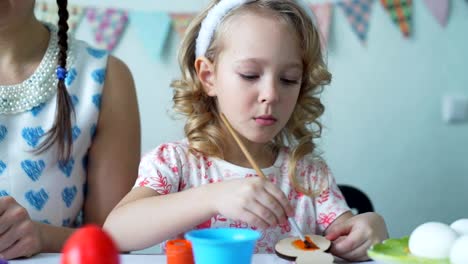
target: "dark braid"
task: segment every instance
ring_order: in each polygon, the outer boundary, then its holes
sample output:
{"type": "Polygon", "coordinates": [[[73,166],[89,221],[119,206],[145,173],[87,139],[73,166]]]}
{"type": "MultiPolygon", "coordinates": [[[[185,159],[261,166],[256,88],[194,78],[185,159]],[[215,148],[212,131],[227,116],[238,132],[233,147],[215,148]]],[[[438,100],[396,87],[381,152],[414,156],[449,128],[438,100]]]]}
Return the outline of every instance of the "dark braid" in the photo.
{"type": "MultiPolygon", "coordinates": [[[[57,143],[59,152],[58,153],[58,157],[61,162],[65,162],[69,160],[71,154],[72,142],[72,136],[71,115],[74,111],[70,96],[67,91],[64,78],[59,78],[57,93],[57,104],[55,120],[51,129],[47,132],[45,141],[39,146],[38,151],[40,153],[50,148],[55,143],[57,143]]],[[[68,45],[68,37],[67,32],[69,28],[67,22],[69,15],[67,9],[67,0],[57,0],[59,20],[58,23],[58,44],[59,48],[58,61],[58,66],[66,70],[66,64],[68,45]]]]}

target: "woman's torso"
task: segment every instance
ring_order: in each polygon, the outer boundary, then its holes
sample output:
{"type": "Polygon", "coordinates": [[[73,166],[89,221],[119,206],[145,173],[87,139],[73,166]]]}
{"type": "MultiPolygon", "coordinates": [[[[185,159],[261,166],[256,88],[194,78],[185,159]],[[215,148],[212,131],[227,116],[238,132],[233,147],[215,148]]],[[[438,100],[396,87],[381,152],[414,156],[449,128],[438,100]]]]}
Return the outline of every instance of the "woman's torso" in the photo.
{"type": "Polygon", "coordinates": [[[16,103],[14,93],[19,98],[31,97],[29,100],[16,101],[17,108],[1,107],[0,120],[0,196],[12,196],[19,203],[26,208],[30,216],[34,220],[61,226],[73,226],[83,206],[86,183],[87,156],[98,121],[101,96],[108,56],[106,52],[91,48],[86,43],[69,38],[69,50],[67,60],[68,75],[65,81],[74,108],[75,116],[72,120],[73,147],[70,160],[66,162],[57,160],[57,149],[56,145],[41,154],[33,152],[44,141],[45,135],[53,125],[56,112],[56,77],[55,73],[57,48],[55,44],[56,40],[54,36],[55,29],[51,25],[51,39],[47,52],[35,73],[21,84],[10,86],[0,86],[0,101],[16,103]],[[39,91],[39,87],[46,88],[39,91]]]}

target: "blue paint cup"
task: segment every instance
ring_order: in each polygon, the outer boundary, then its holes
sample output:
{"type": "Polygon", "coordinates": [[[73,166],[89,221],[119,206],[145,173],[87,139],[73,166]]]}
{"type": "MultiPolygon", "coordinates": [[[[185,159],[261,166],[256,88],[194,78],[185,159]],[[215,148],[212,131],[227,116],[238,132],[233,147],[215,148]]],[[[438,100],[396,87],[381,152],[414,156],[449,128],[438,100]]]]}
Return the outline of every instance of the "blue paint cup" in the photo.
{"type": "Polygon", "coordinates": [[[251,263],[256,241],[260,238],[260,233],[250,229],[224,228],[214,228],[212,229],[203,229],[191,231],[185,234],[185,238],[192,243],[193,252],[196,264],[249,264],[251,263]]]}

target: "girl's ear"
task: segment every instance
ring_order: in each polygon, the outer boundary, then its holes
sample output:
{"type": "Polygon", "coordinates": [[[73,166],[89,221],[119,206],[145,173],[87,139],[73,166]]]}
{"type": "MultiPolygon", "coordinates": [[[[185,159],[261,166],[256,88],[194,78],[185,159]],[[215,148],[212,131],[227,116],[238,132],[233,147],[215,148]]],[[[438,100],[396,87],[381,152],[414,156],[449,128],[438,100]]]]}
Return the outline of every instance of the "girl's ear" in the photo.
{"type": "Polygon", "coordinates": [[[214,82],[215,84],[215,68],[213,64],[210,60],[205,57],[200,57],[196,59],[195,63],[195,67],[197,74],[198,77],[203,86],[203,88],[206,94],[213,97],[216,96],[216,92],[214,82]]]}

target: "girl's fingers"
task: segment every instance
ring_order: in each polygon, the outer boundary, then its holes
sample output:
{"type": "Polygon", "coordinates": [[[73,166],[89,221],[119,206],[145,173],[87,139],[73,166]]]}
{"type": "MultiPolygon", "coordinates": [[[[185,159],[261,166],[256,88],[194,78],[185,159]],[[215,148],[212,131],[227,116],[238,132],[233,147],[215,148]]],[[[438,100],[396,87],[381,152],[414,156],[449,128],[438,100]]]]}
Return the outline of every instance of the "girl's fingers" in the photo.
{"type": "Polygon", "coordinates": [[[286,214],[283,207],[279,201],[269,193],[265,192],[266,193],[261,193],[256,197],[256,201],[264,207],[268,212],[265,212],[266,216],[270,215],[274,216],[275,220],[273,224],[276,225],[276,224],[285,222],[287,219],[286,214]]]}
{"type": "Polygon", "coordinates": [[[343,258],[347,260],[356,261],[364,261],[369,259],[368,254],[367,256],[367,251],[370,247],[372,244],[370,240],[366,240],[366,241],[356,248],[352,250],[351,251],[341,255],[339,257],[343,258]]]}
{"type": "Polygon", "coordinates": [[[347,236],[343,236],[343,239],[341,239],[333,241],[331,251],[334,254],[341,256],[350,252],[354,250],[362,245],[367,241],[361,231],[357,230],[355,230],[350,232],[347,236]]]}
{"type": "Polygon", "coordinates": [[[277,202],[281,205],[282,209],[287,216],[294,216],[294,211],[291,205],[290,204],[288,199],[282,190],[281,190],[276,186],[270,182],[267,181],[265,185],[264,184],[264,189],[272,196],[276,199],[277,202]]]}
{"type": "Polygon", "coordinates": [[[254,212],[259,210],[257,209],[252,210],[251,208],[244,208],[244,212],[241,220],[246,222],[252,226],[255,226],[264,229],[264,228],[268,228],[270,225],[270,223],[263,218],[258,212],[254,212]]]}
{"type": "Polygon", "coordinates": [[[246,209],[253,214],[254,214],[267,223],[267,227],[275,226],[278,224],[277,217],[273,211],[269,208],[265,206],[261,203],[256,200],[254,202],[249,205],[246,209]]]}
{"type": "Polygon", "coordinates": [[[327,230],[326,238],[329,240],[334,241],[338,238],[343,237],[345,237],[349,235],[352,229],[353,225],[350,223],[346,221],[345,222],[339,223],[335,223],[330,226],[327,230]]]}

